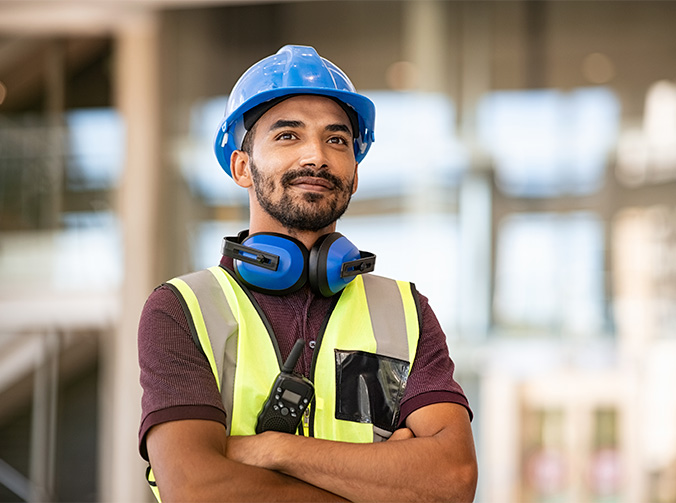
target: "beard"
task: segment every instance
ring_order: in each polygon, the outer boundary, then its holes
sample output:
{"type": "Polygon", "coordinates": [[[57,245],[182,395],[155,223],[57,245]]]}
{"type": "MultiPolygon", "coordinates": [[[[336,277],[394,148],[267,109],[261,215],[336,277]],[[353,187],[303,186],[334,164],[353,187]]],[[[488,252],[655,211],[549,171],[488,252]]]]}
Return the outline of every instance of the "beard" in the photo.
{"type": "Polygon", "coordinates": [[[327,172],[314,170],[310,168],[303,168],[286,172],[279,181],[283,195],[277,200],[273,200],[272,196],[278,187],[278,182],[271,177],[261,173],[251,158],[250,165],[255,193],[258,201],[263,210],[289,230],[306,231],[316,232],[336,222],[345,212],[351,199],[354,177],[350,180],[344,180],[327,172]],[[300,201],[293,197],[290,192],[291,183],[295,178],[309,176],[326,179],[333,184],[333,190],[331,194],[308,192],[303,193],[300,201]]]}

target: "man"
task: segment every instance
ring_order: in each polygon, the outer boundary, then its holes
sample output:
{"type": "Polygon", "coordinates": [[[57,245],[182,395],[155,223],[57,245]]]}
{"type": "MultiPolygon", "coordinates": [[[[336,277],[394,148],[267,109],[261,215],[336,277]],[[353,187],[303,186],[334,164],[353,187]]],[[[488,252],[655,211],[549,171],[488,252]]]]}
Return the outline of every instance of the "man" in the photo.
{"type": "Polygon", "coordinates": [[[216,157],[236,184],[248,190],[250,205],[250,230],[224,241],[222,266],[177,278],[155,290],[146,303],[139,328],[139,354],[144,392],[140,444],[141,454],[150,461],[149,480],[164,501],[472,501],[477,474],[468,403],[453,374],[444,335],[426,300],[411,285],[364,273],[372,269],[375,256],[358,250],[343,236],[335,232],[336,222],[346,209],[358,183],[357,168],[372,143],[375,109],[368,99],[356,93],[347,76],[309,47],[287,46],[248,69],[235,86],[215,142],[216,157]],[[299,387],[288,395],[275,381],[297,338],[305,341],[295,369],[312,383],[315,392],[303,401],[299,387]]]}

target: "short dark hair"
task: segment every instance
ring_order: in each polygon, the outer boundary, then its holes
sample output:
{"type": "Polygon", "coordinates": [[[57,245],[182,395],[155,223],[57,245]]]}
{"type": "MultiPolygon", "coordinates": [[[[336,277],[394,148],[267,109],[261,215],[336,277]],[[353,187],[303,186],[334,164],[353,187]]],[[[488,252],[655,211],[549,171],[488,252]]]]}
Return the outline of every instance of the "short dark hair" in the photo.
{"type": "Polygon", "coordinates": [[[245,133],[240,150],[244,152],[250,156],[252,155],[253,143],[254,136],[257,124],[254,123],[251,128],[245,133]]]}

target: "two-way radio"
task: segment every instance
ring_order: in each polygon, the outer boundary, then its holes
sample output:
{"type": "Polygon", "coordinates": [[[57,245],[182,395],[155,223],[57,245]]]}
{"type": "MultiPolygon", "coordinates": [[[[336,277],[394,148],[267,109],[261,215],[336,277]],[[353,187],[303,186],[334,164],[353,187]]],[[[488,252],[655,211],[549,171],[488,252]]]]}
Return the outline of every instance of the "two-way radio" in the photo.
{"type": "Polygon", "coordinates": [[[304,339],[297,340],[273,385],[270,393],[258,417],[256,429],[257,434],[267,431],[276,431],[290,433],[295,433],[306,410],[310,404],[314,394],[314,387],[311,381],[303,376],[292,373],[302,352],[304,345],[304,339]]]}

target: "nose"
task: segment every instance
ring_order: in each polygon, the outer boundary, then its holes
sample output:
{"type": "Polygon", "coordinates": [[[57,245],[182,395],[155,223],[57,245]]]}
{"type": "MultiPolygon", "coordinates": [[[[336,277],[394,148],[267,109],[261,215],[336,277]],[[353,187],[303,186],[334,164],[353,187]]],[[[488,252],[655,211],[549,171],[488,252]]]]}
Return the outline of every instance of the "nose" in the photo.
{"type": "Polygon", "coordinates": [[[316,138],[312,138],[306,140],[303,144],[300,157],[300,164],[304,167],[313,167],[316,169],[323,169],[328,167],[328,160],[325,149],[326,149],[326,145],[322,139],[316,138]]]}

